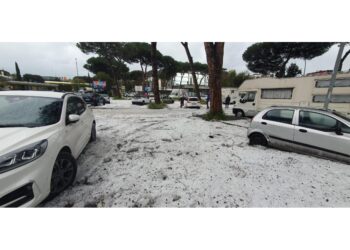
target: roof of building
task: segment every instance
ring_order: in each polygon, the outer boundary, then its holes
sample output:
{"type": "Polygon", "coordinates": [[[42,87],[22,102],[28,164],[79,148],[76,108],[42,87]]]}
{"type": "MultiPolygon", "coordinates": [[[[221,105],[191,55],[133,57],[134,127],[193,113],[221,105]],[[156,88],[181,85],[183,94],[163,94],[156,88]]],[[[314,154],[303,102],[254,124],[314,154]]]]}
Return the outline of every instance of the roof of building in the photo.
{"type": "Polygon", "coordinates": [[[26,96],[41,97],[60,98],[61,98],[66,94],[62,92],[46,91],[29,91],[15,90],[13,91],[0,91],[0,95],[3,96],[26,96]]]}

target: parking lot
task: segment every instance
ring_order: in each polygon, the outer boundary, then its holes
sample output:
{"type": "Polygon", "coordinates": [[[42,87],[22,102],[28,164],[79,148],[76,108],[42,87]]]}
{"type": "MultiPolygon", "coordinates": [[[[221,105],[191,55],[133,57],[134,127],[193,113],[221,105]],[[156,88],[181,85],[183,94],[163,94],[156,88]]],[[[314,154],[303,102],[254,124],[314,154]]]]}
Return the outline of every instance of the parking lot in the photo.
{"type": "Polygon", "coordinates": [[[245,119],[225,122],[208,122],[192,115],[206,112],[204,105],[201,110],[180,109],[178,101],[162,110],[151,110],[144,106],[132,106],[130,100],[117,100],[108,105],[94,109],[97,125],[97,141],[89,144],[78,160],[78,174],[74,184],[51,201],[41,205],[47,207],[223,207],[345,207],[350,205],[350,167],[345,164],[294,153],[286,152],[258,146],[249,146],[246,134],[249,121],[245,119]]]}

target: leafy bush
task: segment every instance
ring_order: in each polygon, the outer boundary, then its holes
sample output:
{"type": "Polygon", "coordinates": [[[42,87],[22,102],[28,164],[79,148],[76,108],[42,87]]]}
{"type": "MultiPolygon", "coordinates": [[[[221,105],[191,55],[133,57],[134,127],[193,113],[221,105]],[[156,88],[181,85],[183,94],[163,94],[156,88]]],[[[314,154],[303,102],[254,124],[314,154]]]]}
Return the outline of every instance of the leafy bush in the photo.
{"type": "Polygon", "coordinates": [[[218,114],[214,114],[210,112],[207,113],[201,116],[203,119],[208,121],[215,120],[230,120],[230,116],[229,118],[224,112],[222,112],[218,114]]]}
{"type": "Polygon", "coordinates": [[[151,102],[153,103],[149,103],[148,106],[149,109],[163,109],[163,108],[167,107],[167,104],[163,103],[158,104],[151,102]]]}
{"type": "Polygon", "coordinates": [[[206,105],[206,100],[202,99],[200,100],[200,104],[205,105],[206,105]]]}

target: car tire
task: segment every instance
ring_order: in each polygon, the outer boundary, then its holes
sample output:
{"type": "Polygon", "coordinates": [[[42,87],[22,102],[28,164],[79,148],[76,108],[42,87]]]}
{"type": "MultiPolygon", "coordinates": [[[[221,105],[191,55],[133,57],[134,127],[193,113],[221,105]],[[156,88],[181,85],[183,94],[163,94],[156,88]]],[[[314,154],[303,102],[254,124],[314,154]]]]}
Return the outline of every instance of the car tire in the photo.
{"type": "Polygon", "coordinates": [[[258,145],[267,146],[267,140],[264,135],[263,135],[259,133],[253,133],[253,134],[249,136],[249,145],[258,145]]]}
{"type": "Polygon", "coordinates": [[[77,171],[77,164],[75,158],[70,154],[72,153],[64,151],[59,153],[55,161],[54,166],[52,172],[50,186],[50,193],[47,199],[48,200],[50,200],[56,196],[72,184],[75,179],[77,171]]]}
{"type": "Polygon", "coordinates": [[[97,124],[93,123],[91,131],[90,139],[89,142],[93,142],[96,141],[97,136],[96,129],[96,125],[97,124]]]}
{"type": "Polygon", "coordinates": [[[241,118],[245,116],[243,111],[241,110],[238,110],[234,111],[234,113],[236,118],[241,118]]]}

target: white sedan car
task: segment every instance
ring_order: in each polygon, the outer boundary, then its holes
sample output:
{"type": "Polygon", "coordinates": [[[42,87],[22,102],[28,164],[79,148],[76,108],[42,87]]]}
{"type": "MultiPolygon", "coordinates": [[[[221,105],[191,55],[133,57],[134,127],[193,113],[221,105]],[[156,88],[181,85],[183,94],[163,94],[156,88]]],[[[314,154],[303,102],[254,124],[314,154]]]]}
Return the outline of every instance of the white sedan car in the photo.
{"type": "Polygon", "coordinates": [[[148,104],[152,101],[149,98],[141,96],[135,96],[132,100],[132,104],[139,105],[143,105],[148,104]]]}
{"type": "Polygon", "coordinates": [[[185,108],[195,108],[200,109],[201,106],[200,103],[199,99],[196,97],[188,97],[186,101],[185,102],[185,108]]]}
{"type": "Polygon", "coordinates": [[[248,130],[248,136],[251,144],[269,145],[291,151],[289,150],[316,155],[322,157],[330,158],[350,163],[350,118],[336,112],[317,109],[298,107],[270,107],[260,112],[254,117],[248,130]]]}
{"type": "Polygon", "coordinates": [[[0,207],[36,206],[45,199],[53,197],[62,191],[74,181],[77,170],[76,160],[88,142],[96,140],[96,129],[95,120],[92,112],[81,98],[73,94],[41,91],[0,91],[0,207]]]}

